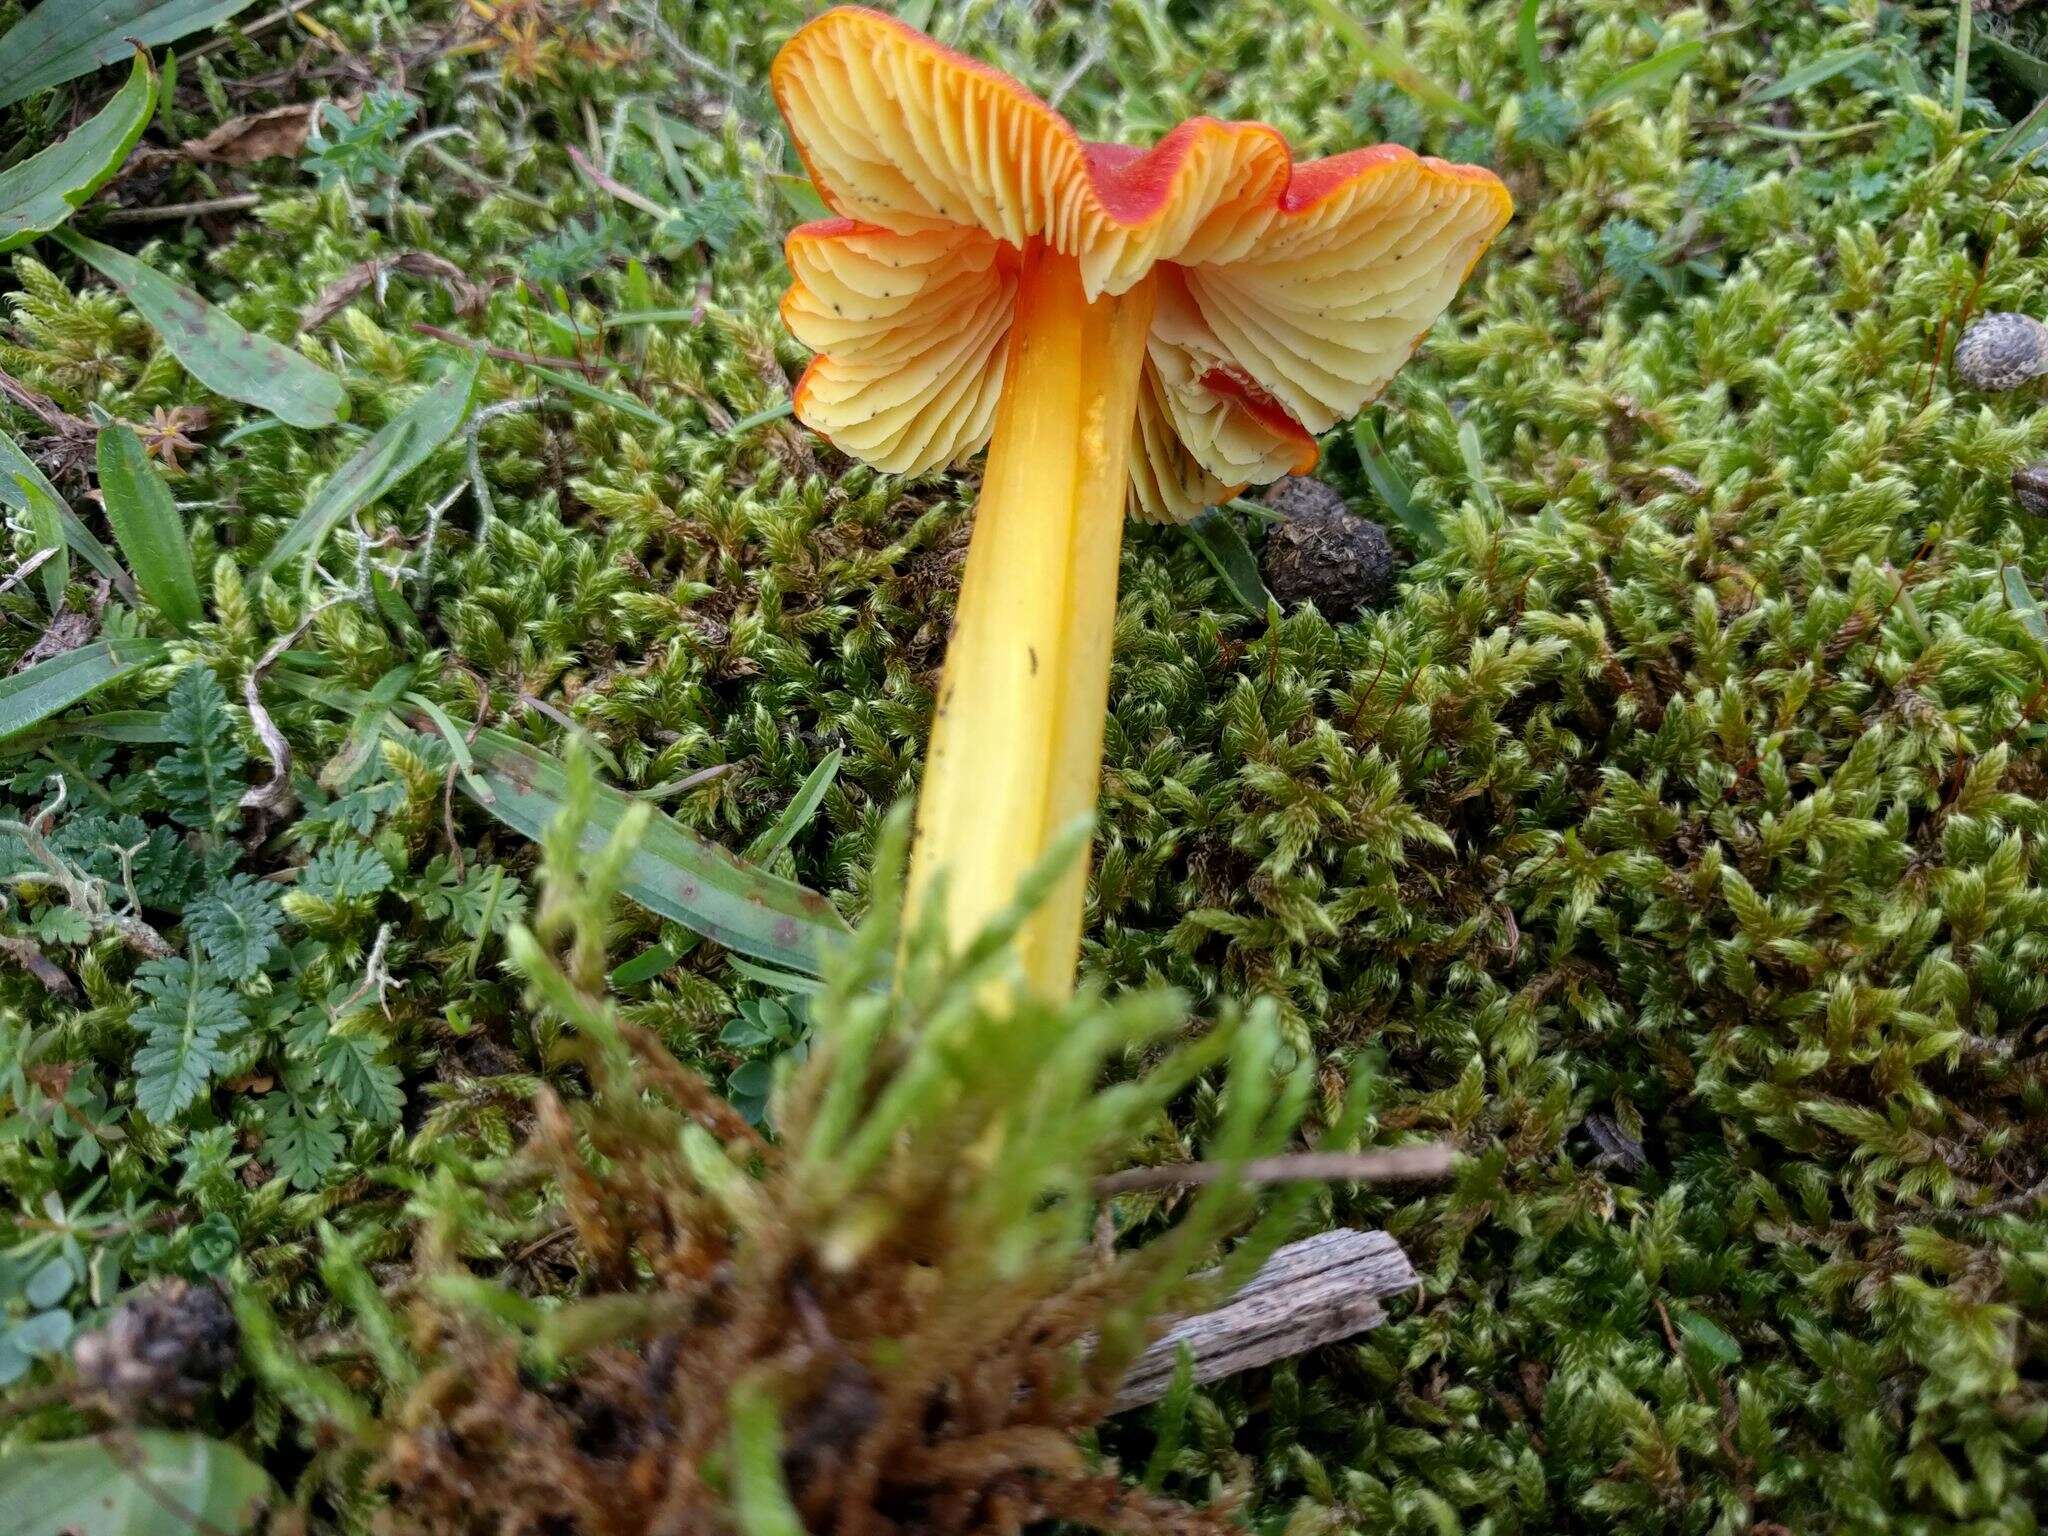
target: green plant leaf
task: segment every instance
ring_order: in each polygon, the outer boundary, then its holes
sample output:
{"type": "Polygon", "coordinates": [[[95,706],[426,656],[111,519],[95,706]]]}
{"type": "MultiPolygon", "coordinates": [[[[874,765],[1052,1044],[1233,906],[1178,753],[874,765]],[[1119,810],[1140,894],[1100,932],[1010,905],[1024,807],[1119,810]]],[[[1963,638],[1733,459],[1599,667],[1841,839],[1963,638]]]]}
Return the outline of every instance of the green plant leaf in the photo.
{"type": "Polygon", "coordinates": [[[1684,1309],[1674,1309],[1674,1318],[1677,1328],[1687,1341],[1699,1349],[1714,1362],[1724,1366],[1739,1364],[1743,1354],[1740,1344],[1722,1327],[1703,1315],[1684,1309]]]}
{"type": "Polygon", "coordinates": [[[40,572],[48,606],[53,615],[61,610],[69,578],[69,550],[62,523],[63,506],[53,494],[26,477],[17,477],[17,490],[27,499],[28,505],[24,515],[34,536],[37,554],[46,549],[53,552],[41,567],[40,572]]]}
{"type": "Polygon", "coordinates": [[[13,1536],[234,1536],[251,1528],[274,1491],[270,1478],[237,1447],[201,1435],[163,1430],[135,1430],[97,1437],[30,1445],[0,1455],[0,1505],[9,1511],[13,1536]]]}
{"type": "Polygon", "coordinates": [[[775,822],[747,847],[744,856],[748,861],[764,861],[790,844],[810,822],[837,775],[844,757],[843,750],[835,749],[817,765],[775,822]]]}
{"type": "Polygon", "coordinates": [[[1750,104],[1765,104],[1809,90],[1867,63],[1874,63],[1882,56],[1876,47],[1866,45],[1827,53],[1793,70],[1749,99],[1750,104]]]}
{"type": "Polygon", "coordinates": [[[1589,114],[1635,94],[1674,81],[1688,69],[1704,50],[1704,43],[1698,39],[1675,45],[1614,74],[1588,98],[1584,108],[1589,114]]]}
{"type": "MultiPolygon", "coordinates": [[[[635,902],[727,948],[801,973],[816,973],[824,951],[840,942],[846,927],[822,895],[754,868],[657,811],[628,861],[621,890],[635,902]]],[[[560,811],[566,796],[566,771],[559,761],[501,732],[482,730],[470,748],[479,773],[496,794],[489,814],[527,838],[538,841],[560,811]]],[[[593,852],[601,850],[634,800],[618,790],[599,785],[592,819],[581,831],[582,846],[593,852]]]]}
{"type": "Polygon", "coordinates": [[[283,344],[249,331],[193,291],[125,253],[62,228],[53,237],[119,287],[191,377],[221,396],[267,410],[290,425],[313,429],[334,424],[347,403],[346,393],[336,377],[283,344]]]}
{"type": "Polygon", "coordinates": [[[1524,0],[1518,12],[1516,34],[1518,55],[1526,86],[1533,87],[1543,84],[1547,77],[1543,62],[1539,32],[1541,0],[1524,0]]]}
{"type": "Polygon", "coordinates": [[[2048,617],[2039,598],[2030,590],[2022,573],[2015,566],[2005,565],[2001,572],[2001,583],[2008,605],[2018,617],[2024,629],[2035,643],[2041,659],[2048,663],[2048,617]]]}
{"type": "Polygon", "coordinates": [[[1401,90],[1423,106],[1456,116],[1475,127],[1485,128],[1491,125],[1485,113],[1412,65],[1400,47],[1374,35],[1335,0],[1308,0],[1310,8],[1336,32],[1356,57],[1374,75],[1401,90]]]}
{"type": "Polygon", "coordinates": [[[220,831],[238,820],[240,798],[246,787],[242,774],[247,760],[223,686],[208,667],[195,663],[182,670],[168,695],[164,720],[177,747],[157,760],[151,776],[175,821],[199,831],[220,831]]]}
{"type": "Polygon", "coordinates": [[[0,680],[0,741],[4,741],[62,711],[110,683],[138,671],[161,658],[161,647],[152,641],[129,638],[105,638],[38,664],[0,680]]]}
{"type": "Polygon", "coordinates": [[[474,356],[444,372],[328,479],[310,505],[283,534],[258,569],[263,575],[298,557],[316,553],[340,522],[382,497],[419,466],[459,428],[468,414],[480,365],[474,356]]]}
{"type": "Polygon", "coordinates": [[[1263,582],[1257,559],[1237,524],[1224,507],[1210,507],[1182,527],[1185,534],[1224,581],[1241,608],[1255,616],[1264,616],[1273,600],[1263,582]]]}
{"type": "Polygon", "coordinates": [[[24,490],[20,482],[26,481],[34,490],[44,492],[57,503],[66,539],[72,550],[82,556],[97,572],[125,588],[133,590],[127,573],[110,550],[75,516],[42,471],[4,431],[0,431],[0,504],[28,516],[31,510],[33,492],[24,490]]]}
{"type": "Polygon", "coordinates": [[[821,220],[831,217],[831,211],[808,177],[786,172],[769,172],[769,179],[788,209],[801,221],[821,220]]]}
{"type": "Polygon", "coordinates": [[[1388,456],[1375,425],[1369,417],[1361,416],[1354,422],[1352,435],[1366,479],[1387,509],[1426,553],[1443,547],[1444,537],[1435,519],[1415,503],[1407,481],[1388,456]]]}
{"type": "Polygon", "coordinates": [[[580,398],[602,405],[650,425],[659,427],[670,425],[669,420],[637,399],[616,391],[606,389],[569,373],[535,364],[521,362],[523,366],[538,377],[580,398]]]}
{"type": "Polygon", "coordinates": [[[149,122],[155,103],[155,78],[145,54],[137,54],[129,80],[101,111],[63,139],[0,173],[0,252],[8,251],[65,222],[120,166],[149,122]]]}
{"type": "Polygon", "coordinates": [[[240,984],[254,978],[260,971],[283,926],[284,917],[276,898],[276,887],[245,873],[237,873],[209,889],[185,911],[187,934],[227,979],[240,984]]]}
{"type": "Polygon", "coordinates": [[[254,0],[95,0],[59,0],[43,4],[0,38],[0,108],[132,54],[135,47],[152,48],[228,19],[254,0]]]}
{"type": "Polygon", "coordinates": [[[108,521],[140,589],[179,633],[187,633],[204,618],[204,608],[190,554],[188,536],[165,480],[148,458],[136,434],[123,423],[102,428],[96,445],[100,487],[108,521]]]}
{"type": "Polygon", "coordinates": [[[741,1536],[803,1536],[805,1527],[791,1500],[782,1470],[782,1439],[775,1402],[759,1382],[748,1378],[734,1387],[729,1404],[734,1517],[741,1536]]]}
{"type": "Polygon", "coordinates": [[[145,1036],[133,1059],[135,1103],[152,1122],[167,1126],[205,1091],[227,1060],[228,1037],[239,1032],[247,1022],[240,997],[190,959],[176,957],[146,961],[138,970],[135,984],[146,1000],[131,1016],[130,1024],[145,1036]]]}
{"type": "Polygon", "coordinates": [[[2018,46],[2006,38],[1988,30],[1978,35],[1977,41],[1991,60],[2025,89],[2038,94],[2048,94],[2048,60],[2018,46]]]}

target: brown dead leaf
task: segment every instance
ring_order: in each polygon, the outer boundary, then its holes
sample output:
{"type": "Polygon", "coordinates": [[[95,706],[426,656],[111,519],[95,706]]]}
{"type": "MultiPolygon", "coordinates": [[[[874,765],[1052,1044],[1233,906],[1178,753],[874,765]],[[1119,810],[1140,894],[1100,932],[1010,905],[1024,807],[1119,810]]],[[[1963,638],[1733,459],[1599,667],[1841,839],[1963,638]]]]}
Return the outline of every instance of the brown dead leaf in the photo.
{"type": "Polygon", "coordinates": [[[230,1092],[245,1094],[261,1094],[269,1092],[275,1085],[276,1080],[272,1074],[257,1071],[243,1074],[226,1081],[222,1086],[230,1092]]]}
{"type": "Polygon", "coordinates": [[[245,165],[267,159],[296,157],[302,150],[312,126],[314,106],[300,104],[230,119],[204,136],[183,142],[178,153],[191,162],[245,165]]]}
{"type": "Polygon", "coordinates": [[[53,617],[35,643],[22,655],[14,671],[18,672],[36,664],[63,655],[88,643],[98,630],[99,622],[97,613],[68,610],[53,617]]]}

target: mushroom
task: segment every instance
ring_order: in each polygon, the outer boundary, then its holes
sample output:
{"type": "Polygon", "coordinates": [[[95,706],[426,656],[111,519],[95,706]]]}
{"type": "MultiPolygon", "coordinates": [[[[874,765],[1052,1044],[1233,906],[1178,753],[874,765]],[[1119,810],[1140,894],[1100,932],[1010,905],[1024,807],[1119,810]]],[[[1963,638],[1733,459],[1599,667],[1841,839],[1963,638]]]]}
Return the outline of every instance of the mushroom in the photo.
{"type": "MultiPolygon", "coordinates": [[[[1191,119],[1148,150],[1083,141],[1060,115],[1013,80],[873,10],[831,10],[798,30],[773,63],[772,87],[806,169],[834,218],[799,226],[786,242],[793,282],[781,307],[787,329],[816,354],[795,389],[795,415],[842,451],[889,472],[925,473],[989,448],[925,769],[907,892],[914,916],[937,894],[949,938],[964,943],[1005,906],[1060,831],[1093,809],[1098,789],[1123,517],[1172,522],[1317,462],[1316,437],[1379,395],[1511,214],[1511,199],[1495,175],[1383,145],[1296,165],[1281,135],[1264,124],[1191,119]]],[[[1074,868],[1018,937],[1023,985],[1051,999],[1071,990],[1079,949],[1086,869],[1074,868]]]]}

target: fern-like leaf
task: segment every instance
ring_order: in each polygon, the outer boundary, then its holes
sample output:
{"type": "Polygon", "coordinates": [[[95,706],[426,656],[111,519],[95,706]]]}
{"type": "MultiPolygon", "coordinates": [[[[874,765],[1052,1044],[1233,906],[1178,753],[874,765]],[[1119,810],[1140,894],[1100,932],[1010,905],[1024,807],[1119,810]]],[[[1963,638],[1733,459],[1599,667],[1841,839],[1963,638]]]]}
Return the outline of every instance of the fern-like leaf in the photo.
{"type": "Polygon", "coordinates": [[[239,817],[238,803],[246,786],[240,775],[247,760],[223,687],[208,669],[194,665],[181,674],[169,694],[163,723],[175,746],[156,763],[155,779],[173,817],[182,824],[200,830],[219,831],[231,828],[239,817]]]}
{"type": "Polygon", "coordinates": [[[165,1125],[196,1101],[226,1060],[228,1039],[246,1023],[240,998],[184,957],[149,961],[138,971],[135,985],[146,999],[131,1020],[146,1040],[135,1056],[137,1105],[153,1121],[165,1125]]]}

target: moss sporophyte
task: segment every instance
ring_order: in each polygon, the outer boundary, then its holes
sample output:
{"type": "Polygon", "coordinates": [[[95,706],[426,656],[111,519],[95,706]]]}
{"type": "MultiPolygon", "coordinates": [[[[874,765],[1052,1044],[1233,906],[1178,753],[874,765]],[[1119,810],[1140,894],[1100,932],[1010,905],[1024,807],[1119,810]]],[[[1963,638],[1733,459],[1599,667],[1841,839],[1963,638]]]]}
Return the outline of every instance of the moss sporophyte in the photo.
{"type": "MultiPolygon", "coordinates": [[[[781,309],[789,330],[816,353],[795,392],[796,415],[842,450],[892,472],[928,471],[990,448],[927,757],[910,883],[913,910],[936,898],[956,940],[978,933],[1063,826],[1093,809],[1099,777],[1123,515],[1178,523],[1244,489],[1315,465],[1316,438],[1382,392],[1510,215],[1511,199],[1494,174],[1381,145],[1297,165],[1278,132],[1262,124],[1190,119],[1149,150],[1085,141],[1054,110],[1011,79],[875,12],[842,7],[804,26],[778,55],[774,94],[821,198],[838,217],[797,227],[786,245],[794,280],[781,309]]],[[[1073,985],[1087,873],[1077,866],[1019,939],[1023,984],[1055,998],[1073,985]]]]}

